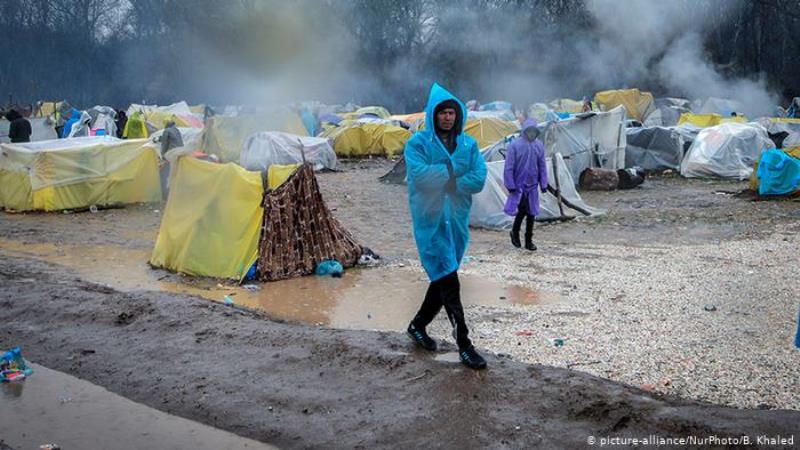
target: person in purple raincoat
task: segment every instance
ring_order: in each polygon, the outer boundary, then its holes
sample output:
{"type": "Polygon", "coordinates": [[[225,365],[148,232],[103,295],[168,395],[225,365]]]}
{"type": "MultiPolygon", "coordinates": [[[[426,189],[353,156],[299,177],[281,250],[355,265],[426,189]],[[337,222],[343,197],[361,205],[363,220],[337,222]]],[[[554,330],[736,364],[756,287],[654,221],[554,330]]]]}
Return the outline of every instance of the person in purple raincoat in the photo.
{"type": "Polygon", "coordinates": [[[523,122],[521,135],[510,144],[507,152],[504,169],[504,183],[509,193],[505,208],[505,213],[515,217],[512,230],[510,234],[512,243],[517,248],[521,247],[520,236],[520,230],[523,220],[527,219],[525,235],[525,248],[533,252],[538,248],[533,244],[532,235],[535,216],[539,214],[539,189],[543,193],[547,191],[548,183],[544,143],[538,139],[539,134],[536,119],[530,118],[523,122]]]}

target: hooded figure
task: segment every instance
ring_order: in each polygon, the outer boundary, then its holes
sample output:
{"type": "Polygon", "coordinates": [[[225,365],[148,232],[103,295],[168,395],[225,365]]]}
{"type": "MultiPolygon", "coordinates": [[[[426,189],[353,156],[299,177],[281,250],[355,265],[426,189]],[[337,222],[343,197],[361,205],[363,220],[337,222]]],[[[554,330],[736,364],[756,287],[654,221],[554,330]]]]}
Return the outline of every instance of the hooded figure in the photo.
{"type": "Polygon", "coordinates": [[[31,123],[15,110],[12,109],[6,114],[6,118],[10,123],[8,135],[11,143],[17,143],[30,142],[30,137],[32,133],[31,123]]]}
{"type": "Polygon", "coordinates": [[[525,248],[532,251],[537,249],[532,240],[534,217],[539,214],[539,189],[543,193],[547,191],[548,184],[544,145],[538,138],[539,132],[535,118],[529,118],[523,123],[521,135],[509,145],[504,166],[504,183],[509,193],[505,207],[506,214],[516,216],[511,233],[512,244],[516,247],[521,247],[519,234],[522,221],[527,218],[525,237],[525,248]]]}
{"type": "Polygon", "coordinates": [[[72,129],[75,125],[80,123],[81,116],[81,112],[73,107],[69,111],[67,115],[65,124],[62,130],[61,138],[66,138],[70,137],[72,129]]]}
{"type": "Polygon", "coordinates": [[[460,298],[460,288],[457,271],[469,241],[469,219],[473,196],[482,190],[486,179],[487,168],[474,139],[463,133],[466,117],[466,109],[462,102],[438,84],[433,84],[426,109],[426,128],[416,133],[407,143],[404,152],[407,169],[409,204],[412,217],[414,235],[422,264],[431,282],[420,310],[409,326],[408,332],[417,343],[428,350],[436,350],[436,342],[426,334],[425,328],[444,306],[453,327],[462,362],[474,369],[485,368],[486,362],[475,351],[469,338],[460,298]]]}

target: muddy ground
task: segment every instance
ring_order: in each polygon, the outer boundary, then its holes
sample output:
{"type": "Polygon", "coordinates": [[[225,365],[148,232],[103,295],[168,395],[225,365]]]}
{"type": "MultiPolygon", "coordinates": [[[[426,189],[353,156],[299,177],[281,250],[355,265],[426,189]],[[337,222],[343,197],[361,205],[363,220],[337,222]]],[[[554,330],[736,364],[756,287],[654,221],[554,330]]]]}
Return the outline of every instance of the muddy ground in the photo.
{"type": "MultiPolygon", "coordinates": [[[[143,205],[91,214],[0,214],[0,322],[0,348],[20,344],[33,361],[87,380],[146,405],[282,447],[531,447],[580,447],[592,436],[791,434],[800,430],[800,412],[781,410],[743,410],[680,399],[676,395],[705,399],[691,391],[669,391],[667,397],[582,372],[524,362],[550,361],[502,350],[503,342],[480,338],[480,332],[498,317],[497,309],[468,308],[468,317],[474,321],[477,345],[489,347],[490,370],[479,374],[415,350],[401,333],[338,329],[272,320],[258,312],[228,307],[176,290],[165,292],[144,282],[121,289],[126,273],[125,257],[145,260],[156,236],[163,205],[143,205]],[[68,250],[44,261],[24,249],[44,246],[68,250]],[[93,267],[109,261],[94,277],[80,270],[82,261],[93,267]],[[104,284],[103,277],[118,279],[104,284]]],[[[588,204],[610,209],[608,216],[537,228],[536,236],[542,250],[538,254],[521,256],[526,267],[545,268],[550,272],[525,277],[499,259],[510,252],[505,233],[475,230],[469,254],[482,264],[466,267],[466,272],[495,272],[496,277],[533,288],[545,287],[567,298],[579,298],[592,287],[571,287],[591,278],[577,270],[569,282],[559,277],[540,259],[551,255],[579,265],[586,261],[598,262],[597,246],[612,246],[635,255],[653,247],[689,249],[741,241],[758,244],[775,234],[800,232],[800,209],[797,202],[752,202],[732,197],[745,183],[693,181],[667,177],[649,180],[642,188],[625,192],[583,194],[588,204]]],[[[319,175],[326,202],[363,243],[385,257],[385,272],[416,265],[404,187],[379,184],[376,179],[392,165],[378,160],[345,165],[345,172],[319,175]]],[[[794,405],[798,386],[780,388],[786,405],[794,405]]],[[[525,314],[516,306],[501,316],[512,323],[525,314]]],[[[792,325],[790,316],[775,328],[782,337],[792,325]]],[[[636,273],[619,281],[635,293],[636,273]]],[[[155,271],[152,280],[180,278],[155,271]]],[[[613,303],[615,293],[604,293],[598,301],[613,303]]],[[[796,366],[797,356],[793,354],[780,362],[796,366]]],[[[622,364],[609,356],[608,366],[622,364]]],[[[774,274],[782,268],[763,269],[774,274]]]]}

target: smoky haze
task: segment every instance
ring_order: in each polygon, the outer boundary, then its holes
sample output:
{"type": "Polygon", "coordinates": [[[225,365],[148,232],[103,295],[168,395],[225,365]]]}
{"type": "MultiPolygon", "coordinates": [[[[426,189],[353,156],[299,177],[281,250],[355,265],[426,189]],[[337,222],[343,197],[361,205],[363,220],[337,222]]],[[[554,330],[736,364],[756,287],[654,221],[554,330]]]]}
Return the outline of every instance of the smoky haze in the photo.
{"type": "Polygon", "coordinates": [[[740,100],[750,116],[770,114],[778,103],[798,92],[796,74],[800,63],[786,54],[800,54],[798,44],[784,37],[779,47],[763,24],[796,28],[797,18],[781,12],[800,1],[749,2],[721,0],[675,1],[554,0],[549,2],[517,0],[392,1],[388,0],[299,0],[292,2],[268,0],[215,1],[209,0],[4,0],[0,6],[0,26],[21,39],[0,49],[0,91],[24,102],[67,98],[84,107],[102,103],[120,107],[132,102],[167,103],[184,100],[195,103],[263,105],[308,100],[338,103],[381,104],[398,113],[421,110],[430,84],[438,80],[464,99],[507,100],[519,106],[537,101],[588,96],[599,90],[634,87],[652,91],[657,96],[678,96],[692,99],[713,96],[740,100]],[[762,49],[754,60],[752,52],[762,49]]]}

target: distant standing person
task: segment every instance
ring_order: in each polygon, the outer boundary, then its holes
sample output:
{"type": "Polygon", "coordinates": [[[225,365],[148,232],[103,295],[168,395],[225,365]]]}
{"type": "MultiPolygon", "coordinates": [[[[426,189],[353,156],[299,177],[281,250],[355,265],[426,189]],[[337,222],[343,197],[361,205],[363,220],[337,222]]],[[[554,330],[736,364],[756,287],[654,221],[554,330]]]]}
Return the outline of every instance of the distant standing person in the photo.
{"type": "Polygon", "coordinates": [[[116,137],[122,139],[124,130],[128,120],[126,112],[120,109],[117,113],[115,122],[117,130],[116,131],[116,137]]]}
{"type": "Polygon", "coordinates": [[[548,188],[547,170],[544,145],[538,138],[539,134],[536,119],[530,118],[523,123],[521,135],[510,144],[505,161],[504,172],[504,183],[509,193],[505,207],[505,211],[508,215],[515,216],[512,229],[510,234],[512,245],[521,248],[520,229],[523,221],[526,220],[525,241],[525,248],[533,252],[537,249],[532,239],[535,216],[539,215],[539,189],[544,194],[548,188]]]}
{"type": "Polygon", "coordinates": [[[11,143],[21,143],[30,142],[30,138],[32,134],[32,130],[30,122],[26,119],[16,110],[12,109],[6,115],[7,120],[10,122],[9,133],[8,135],[11,143]]]}
{"type": "Polygon", "coordinates": [[[435,351],[438,345],[426,332],[426,328],[443,307],[451,323],[462,363],[473,369],[484,369],[487,363],[475,350],[469,338],[460,296],[460,285],[457,272],[469,241],[469,219],[473,196],[483,189],[487,173],[486,165],[473,138],[463,133],[467,112],[462,102],[438,84],[433,84],[426,108],[425,129],[417,132],[407,143],[404,152],[407,169],[409,202],[414,234],[422,265],[431,281],[421,307],[406,331],[418,345],[429,351],[435,351]]]}
{"type": "Polygon", "coordinates": [[[178,129],[174,120],[170,120],[165,123],[165,127],[160,138],[162,162],[160,165],[160,174],[163,198],[167,199],[168,191],[168,179],[170,171],[170,164],[166,157],[167,152],[171,149],[184,146],[180,130],[178,129]]]}

